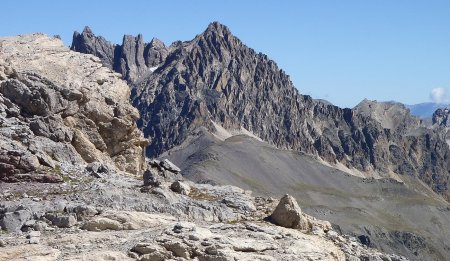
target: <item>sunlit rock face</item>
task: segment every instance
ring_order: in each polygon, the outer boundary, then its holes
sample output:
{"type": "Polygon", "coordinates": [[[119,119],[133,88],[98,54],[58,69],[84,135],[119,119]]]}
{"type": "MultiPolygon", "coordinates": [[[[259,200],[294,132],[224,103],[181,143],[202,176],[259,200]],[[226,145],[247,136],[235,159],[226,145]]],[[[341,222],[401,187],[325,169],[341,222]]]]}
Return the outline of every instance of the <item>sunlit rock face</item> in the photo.
{"type": "Polygon", "coordinates": [[[112,165],[121,170],[133,173],[140,173],[144,162],[143,149],[147,142],[135,123],[139,116],[138,111],[129,104],[130,90],[124,81],[120,79],[120,75],[103,66],[98,58],[91,55],[86,55],[71,51],[58,39],[41,34],[34,34],[0,39],[0,148],[0,176],[1,180],[14,181],[24,177],[34,179],[43,174],[56,172],[66,164],[84,164],[97,161],[112,165]]]}

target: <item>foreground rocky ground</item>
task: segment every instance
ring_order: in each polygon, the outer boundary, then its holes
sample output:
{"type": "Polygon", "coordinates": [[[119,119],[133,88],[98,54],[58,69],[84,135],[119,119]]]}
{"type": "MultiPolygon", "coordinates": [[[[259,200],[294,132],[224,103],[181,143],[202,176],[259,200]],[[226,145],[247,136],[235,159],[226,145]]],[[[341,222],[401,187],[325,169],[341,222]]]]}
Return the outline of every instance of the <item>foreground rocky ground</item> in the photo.
{"type": "Polygon", "coordinates": [[[359,243],[356,238],[338,234],[332,228],[329,222],[317,220],[302,213],[295,200],[289,196],[283,197],[280,205],[278,200],[251,196],[251,192],[231,186],[217,186],[198,184],[183,180],[176,167],[169,164],[153,161],[144,175],[144,180],[111,170],[99,163],[91,164],[85,169],[71,170],[63,175],[64,183],[54,184],[32,183],[1,183],[0,206],[0,221],[3,231],[0,235],[0,260],[407,260],[398,256],[382,254],[359,243]]]}

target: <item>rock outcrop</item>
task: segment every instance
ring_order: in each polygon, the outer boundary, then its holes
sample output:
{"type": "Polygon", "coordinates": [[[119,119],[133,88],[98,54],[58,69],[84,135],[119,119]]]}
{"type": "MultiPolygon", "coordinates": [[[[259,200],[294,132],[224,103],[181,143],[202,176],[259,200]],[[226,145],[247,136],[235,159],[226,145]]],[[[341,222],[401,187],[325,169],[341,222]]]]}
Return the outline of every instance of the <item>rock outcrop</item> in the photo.
{"type": "Polygon", "coordinates": [[[450,109],[448,108],[444,108],[442,109],[438,109],[433,113],[432,118],[432,125],[436,130],[437,131],[443,133],[444,136],[449,147],[450,145],[450,120],[449,122],[450,109]]]}
{"type": "Polygon", "coordinates": [[[382,128],[387,129],[400,133],[407,134],[416,130],[422,127],[422,120],[410,114],[410,110],[404,105],[400,103],[392,102],[382,102],[372,101],[365,99],[352,109],[353,111],[358,114],[362,115],[380,123],[382,128]]]}
{"type": "MultiPolygon", "coordinates": [[[[191,41],[172,44],[164,61],[156,69],[141,73],[145,68],[141,60],[131,63],[136,66],[125,71],[115,68],[130,80],[130,75],[143,75],[132,83],[132,101],[142,114],[137,124],[151,140],[147,150],[147,156],[157,156],[183,143],[204,129],[212,133],[245,133],[259,138],[280,148],[298,151],[314,155],[326,162],[342,169],[346,168],[348,173],[358,173],[367,177],[392,177],[396,174],[415,176],[426,183],[435,191],[449,198],[449,181],[450,151],[442,134],[438,131],[421,126],[419,121],[409,115],[405,108],[381,105],[366,101],[354,109],[343,109],[299,94],[287,75],[268,57],[246,46],[225,26],[215,22],[191,41]]],[[[71,49],[79,50],[75,40],[71,49]]],[[[140,40],[132,46],[141,46],[140,40]]],[[[137,47],[132,50],[143,50],[137,47]]]]}
{"type": "Polygon", "coordinates": [[[98,57],[99,57],[103,65],[107,66],[108,68],[113,69],[114,61],[115,46],[104,38],[100,36],[98,37],[94,35],[92,31],[89,27],[85,27],[82,33],[74,32],[73,39],[72,50],[82,53],[89,54],[93,54],[98,57]]]}
{"type": "Polygon", "coordinates": [[[93,54],[101,59],[102,63],[106,66],[122,74],[124,79],[131,81],[137,80],[141,76],[148,72],[153,70],[164,61],[168,53],[168,49],[163,42],[154,37],[149,43],[145,43],[141,34],[136,37],[129,35],[124,35],[122,45],[114,45],[102,37],[94,35],[89,27],[85,27],[82,33],[75,32],[73,36],[73,41],[71,49],[75,51],[87,54],[93,54]]]}
{"type": "Polygon", "coordinates": [[[135,122],[139,117],[139,112],[128,103],[130,91],[127,85],[117,74],[103,66],[98,58],[70,51],[60,40],[41,34],[34,34],[0,39],[0,181],[14,181],[25,179],[48,181],[60,181],[60,172],[72,166],[95,162],[103,162],[114,166],[121,170],[136,174],[141,173],[144,163],[143,149],[147,143],[135,122]]]}

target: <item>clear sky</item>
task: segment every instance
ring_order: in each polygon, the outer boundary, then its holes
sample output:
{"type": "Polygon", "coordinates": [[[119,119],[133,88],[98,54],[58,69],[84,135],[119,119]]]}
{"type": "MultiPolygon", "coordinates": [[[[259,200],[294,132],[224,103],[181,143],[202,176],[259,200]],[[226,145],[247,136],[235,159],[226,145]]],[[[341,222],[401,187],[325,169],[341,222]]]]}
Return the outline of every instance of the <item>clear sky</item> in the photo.
{"type": "Polygon", "coordinates": [[[218,21],[224,24],[249,47],[266,54],[288,73],[301,93],[328,100],[340,106],[352,107],[364,98],[381,101],[394,100],[410,104],[429,101],[433,98],[439,101],[447,101],[446,91],[450,86],[450,0],[386,0],[368,1],[354,0],[266,1],[262,0],[208,1],[202,0],[138,1],[124,0],[120,1],[82,0],[71,1],[53,0],[28,1],[20,0],[1,0],[0,36],[14,35],[35,32],[44,32],[50,35],[60,34],[66,44],[70,45],[74,29],[80,31],[88,24],[95,33],[115,43],[120,43],[124,34],[143,34],[146,41],[150,41],[152,37],[157,37],[168,44],[176,40],[189,40],[204,30],[211,21],[218,21]]]}

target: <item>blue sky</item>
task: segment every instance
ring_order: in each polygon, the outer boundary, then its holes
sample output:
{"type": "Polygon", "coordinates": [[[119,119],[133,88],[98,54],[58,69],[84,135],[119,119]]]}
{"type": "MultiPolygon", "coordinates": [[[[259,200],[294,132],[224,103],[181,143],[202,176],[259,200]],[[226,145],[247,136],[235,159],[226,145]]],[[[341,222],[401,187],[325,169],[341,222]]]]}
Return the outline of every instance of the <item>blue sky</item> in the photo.
{"type": "Polygon", "coordinates": [[[430,97],[447,102],[446,91],[450,86],[450,1],[442,0],[416,1],[412,0],[342,1],[333,0],[295,1],[265,1],[261,0],[231,1],[176,0],[166,1],[81,1],[45,1],[3,0],[0,28],[0,36],[37,32],[61,35],[65,43],[69,46],[74,29],[80,31],[88,24],[95,33],[101,35],[115,43],[120,43],[124,34],[143,34],[145,40],[150,41],[152,37],[158,37],[167,44],[177,40],[189,40],[204,30],[211,21],[218,21],[224,24],[249,47],[266,54],[288,73],[301,93],[328,100],[340,106],[352,107],[364,98],[383,101],[394,100],[410,104],[430,101],[430,97]]]}

